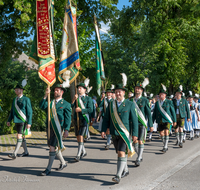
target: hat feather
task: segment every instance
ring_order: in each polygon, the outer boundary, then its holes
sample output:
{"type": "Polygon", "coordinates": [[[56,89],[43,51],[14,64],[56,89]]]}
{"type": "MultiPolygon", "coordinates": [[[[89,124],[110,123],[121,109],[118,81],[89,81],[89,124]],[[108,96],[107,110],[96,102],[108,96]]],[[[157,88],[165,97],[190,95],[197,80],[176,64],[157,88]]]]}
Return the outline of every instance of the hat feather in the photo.
{"type": "Polygon", "coordinates": [[[185,94],[186,93],[182,92],[182,95],[185,96],[185,94]]]}
{"type": "Polygon", "coordinates": [[[195,97],[199,98],[199,94],[195,94],[195,97]]]}
{"type": "Polygon", "coordinates": [[[172,99],[174,96],[175,95],[171,95],[170,98],[172,99]]]}
{"type": "Polygon", "coordinates": [[[27,79],[24,79],[22,82],[22,87],[25,87],[27,83],[27,79]]]}
{"type": "Polygon", "coordinates": [[[167,91],[166,86],[161,83],[162,86],[164,91],[166,91],[166,89],[167,91]]]}
{"type": "Polygon", "coordinates": [[[92,87],[87,87],[87,93],[89,93],[91,91],[93,87],[91,86],[92,87]]]}
{"type": "Polygon", "coordinates": [[[145,93],[144,91],[144,96],[147,97],[146,91],[145,93]]]}
{"type": "Polygon", "coordinates": [[[183,86],[181,84],[179,87],[181,91],[183,90],[183,86]]]}
{"type": "Polygon", "coordinates": [[[89,83],[90,83],[90,79],[88,78],[87,77],[84,81],[85,86],[88,87],[89,83]]]}
{"type": "Polygon", "coordinates": [[[151,99],[153,97],[153,93],[151,93],[150,95],[151,99]]]}
{"type": "Polygon", "coordinates": [[[189,95],[193,96],[192,95],[192,91],[189,91],[189,95]]]}
{"type": "Polygon", "coordinates": [[[112,83],[111,85],[111,89],[112,91],[115,87],[112,83]]]}
{"type": "Polygon", "coordinates": [[[149,83],[149,79],[147,78],[145,78],[142,84],[143,88],[145,88],[149,83]]]}
{"type": "Polygon", "coordinates": [[[63,88],[69,88],[70,87],[70,83],[69,79],[66,79],[62,84],[63,88]]]}
{"type": "Polygon", "coordinates": [[[127,85],[127,77],[125,73],[121,73],[122,77],[123,88],[124,87],[127,85]]]}

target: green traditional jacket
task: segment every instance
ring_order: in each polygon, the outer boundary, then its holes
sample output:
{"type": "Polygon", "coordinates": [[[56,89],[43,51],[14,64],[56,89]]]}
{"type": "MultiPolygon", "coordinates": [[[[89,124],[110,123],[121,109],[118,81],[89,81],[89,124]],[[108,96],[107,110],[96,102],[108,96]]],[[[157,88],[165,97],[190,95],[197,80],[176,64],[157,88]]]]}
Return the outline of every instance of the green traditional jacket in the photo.
{"type": "MultiPolygon", "coordinates": [[[[83,116],[85,114],[90,114],[88,115],[92,114],[93,110],[93,102],[91,97],[85,95],[83,98],[82,96],[82,100],[85,107],[85,109],[81,109],[83,110],[77,114],[79,114],[79,119],[81,120],[85,120],[83,116]]],[[[77,115],[75,111],[74,112],[74,120],[75,120],[77,119],[77,115]]],[[[72,108],[76,106],[76,103],[77,99],[72,105],[71,103],[72,108]]]]}
{"type": "Polygon", "coordinates": [[[101,116],[104,117],[106,112],[106,108],[104,104],[104,101],[107,101],[109,106],[110,101],[114,100],[112,98],[109,100],[106,98],[104,98],[99,105],[99,107],[103,107],[103,109],[101,113],[101,116]]]}
{"type": "MultiPolygon", "coordinates": [[[[57,114],[60,124],[62,128],[62,130],[67,130],[69,131],[71,123],[71,104],[66,101],[63,99],[62,99],[56,104],[56,108],[57,114]]],[[[47,99],[45,99],[43,98],[40,103],[39,106],[42,110],[46,111],[46,113],[48,113],[48,103],[47,99]]],[[[46,126],[48,126],[48,116],[47,114],[46,120],[46,126]]],[[[50,124],[50,128],[52,128],[52,124],[50,124]]]]}
{"type": "Polygon", "coordinates": [[[188,103],[186,99],[181,98],[179,105],[179,107],[178,109],[177,102],[177,100],[175,99],[172,100],[175,110],[176,113],[177,108],[178,110],[179,108],[179,112],[181,118],[186,118],[187,116],[187,119],[190,119],[190,111],[188,105],[188,103]]]}
{"type": "MultiPolygon", "coordinates": [[[[148,127],[153,127],[152,117],[151,112],[150,103],[149,105],[149,100],[146,98],[141,96],[139,100],[136,102],[138,106],[143,114],[146,120],[147,118],[148,120],[148,127]]],[[[137,124],[142,125],[140,122],[137,124]]],[[[133,101],[132,98],[131,101],[133,101]]]]}
{"type": "MultiPolygon", "coordinates": [[[[120,106],[117,109],[118,114],[122,122],[126,128],[132,136],[138,136],[138,119],[137,117],[135,108],[134,103],[129,101],[130,100],[124,100],[120,106]]],[[[119,134],[115,128],[112,121],[110,114],[110,106],[112,104],[108,104],[110,105],[107,107],[106,113],[103,120],[102,128],[101,132],[106,132],[107,128],[111,129],[110,130],[110,134],[113,135],[119,135],[119,134]]],[[[117,100],[112,100],[115,101],[117,100]]]]}
{"type": "MultiPolygon", "coordinates": [[[[31,125],[32,123],[32,109],[31,102],[29,98],[23,95],[17,102],[17,104],[20,109],[25,115],[27,120],[26,123],[31,125]]],[[[13,100],[11,109],[10,114],[8,120],[8,122],[14,121],[14,123],[23,123],[23,122],[18,116],[16,113],[14,107],[15,109],[15,97],[13,100]]]]}
{"type": "MultiPolygon", "coordinates": [[[[170,100],[165,99],[164,103],[163,103],[162,107],[171,118],[173,122],[176,122],[176,115],[172,101],[170,100]]],[[[159,108],[158,100],[155,105],[155,106],[152,118],[153,119],[153,123],[156,119],[156,123],[160,124],[162,121],[162,123],[166,123],[168,121],[164,119],[161,113],[160,113],[158,108],[159,108]]]]}
{"type": "MultiPolygon", "coordinates": [[[[92,118],[95,118],[95,115],[96,107],[92,99],[93,110],[89,115],[90,120],[90,122],[92,118]]],[[[89,98],[93,99],[91,97],[89,98]]]]}

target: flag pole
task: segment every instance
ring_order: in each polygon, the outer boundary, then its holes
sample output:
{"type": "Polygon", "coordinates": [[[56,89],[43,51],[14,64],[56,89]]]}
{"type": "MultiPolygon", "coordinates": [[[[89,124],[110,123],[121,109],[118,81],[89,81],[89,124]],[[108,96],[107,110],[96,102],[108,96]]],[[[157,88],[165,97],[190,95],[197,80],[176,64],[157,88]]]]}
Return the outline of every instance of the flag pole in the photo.
{"type": "MultiPolygon", "coordinates": [[[[50,92],[48,95],[48,140],[50,140],[50,92]]],[[[50,89],[50,85],[48,85],[48,89],[50,89]]]]}
{"type": "MultiPolygon", "coordinates": [[[[77,126],[79,132],[79,116],[78,112],[76,112],[77,116],[77,126]]],[[[77,87],[76,82],[76,78],[75,80],[75,94],[77,94],[77,90],[76,85],[77,87]]],[[[76,99],[76,108],[78,108],[78,101],[76,99]]]]}

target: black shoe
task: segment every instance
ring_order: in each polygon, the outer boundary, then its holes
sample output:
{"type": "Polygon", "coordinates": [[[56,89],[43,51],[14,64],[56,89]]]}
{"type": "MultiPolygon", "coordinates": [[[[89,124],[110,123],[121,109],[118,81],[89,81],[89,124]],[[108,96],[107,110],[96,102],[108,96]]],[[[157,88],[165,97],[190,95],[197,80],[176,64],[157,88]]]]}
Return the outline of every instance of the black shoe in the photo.
{"type": "Polygon", "coordinates": [[[66,166],[67,168],[67,166],[66,162],[63,166],[63,164],[60,164],[60,167],[55,170],[60,171],[63,170],[66,166]]]}
{"type": "Polygon", "coordinates": [[[17,156],[20,157],[24,157],[29,156],[29,153],[22,152],[24,153],[21,154],[17,156]]]}
{"type": "Polygon", "coordinates": [[[177,140],[175,144],[176,146],[179,145],[178,140],[177,140]]]}
{"type": "Polygon", "coordinates": [[[121,177],[122,178],[127,177],[125,176],[129,175],[129,171],[123,171],[121,177]]]}
{"type": "Polygon", "coordinates": [[[183,143],[180,143],[179,146],[181,148],[183,148],[183,143]]]}
{"type": "Polygon", "coordinates": [[[13,160],[17,158],[16,157],[14,154],[10,154],[7,156],[13,159],[13,160]]]}
{"type": "Polygon", "coordinates": [[[136,159],[135,164],[136,167],[140,166],[140,162],[141,161],[137,160],[136,159]]]}
{"type": "Polygon", "coordinates": [[[106,145],[105,148],[105,150],[109,150],[110,145],[106,145]]]}
{"type": "Polygon", "coordinates": [[[119,184],[120,180],[121,179],[117,176],[116,176],[112,178],[112,182],[113,181],[118,184],[119,184]]]}
{"type": "Polygon", "coordinates": [[[77,162],[79,162],[80,158],[80,156],[77,156],[73,159],[77,162]]]}
{"type": "Polygon", "coordinates": [[[86,154],[88,153],[84,153],[84,155],[82,152],[80,158],[82,158],[88,155],[86,154]]]}
{"type": "Polygon", "coordinates": [[[52,172],[47,169],[45,171],[41,172],[40,176],[41,175],[42,176],[46,176],[50,174],[52,172]]]}
{"type": "Polygon", "coordinates": [[[163,148],[161,151],[164,153],[166,153],[166,152],[168,149],[167,148],[163,148]]]}
{"type": "Polygon", "coordinates": [[[185,140],[183,138],[183,143],[185,143],[185,140]]]}
{"type": "Polygon", "coordinates": [[[194,140],[194,137],[193,137],[189,140],[194,140]]]}

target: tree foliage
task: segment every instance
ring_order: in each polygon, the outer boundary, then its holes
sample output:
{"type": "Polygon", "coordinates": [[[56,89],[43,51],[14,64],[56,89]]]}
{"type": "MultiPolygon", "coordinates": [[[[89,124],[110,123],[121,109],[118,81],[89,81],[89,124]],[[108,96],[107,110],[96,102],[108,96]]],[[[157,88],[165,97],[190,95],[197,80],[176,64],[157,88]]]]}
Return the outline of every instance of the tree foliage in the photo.
{"type": "MultiPolygon", "coordinates": [[[[158,93],[161,83],[165,84],[169,89],[169,93],[173,93],[175,91],[179,84],[184,84],[185,91],[187,89],[199,91],[197,84],[199,81],[199,67],[200,61],[198,56],[199,44],[199,35],[197,34],[199,30],[199,11],[191,9],[196,6],[198,2],[196,1],[186,1],[182,0],[178,1],[173,0],[171,1],[156,1],[152,0],[148,1],[142,0],[132,1],[132,6],[124,9],[120,12],[119,16],[112,25],[111,29],[114,34],[122,38],[121,42],[125,48],[132,47],[132,54],[134,54],[135,65],[130,66],[133,69],[139,68],[141,75],[144,74],[144,77],[149,77],[150,81],[150,88],[148,89],[155,93],[158,93]],[[147,72],[143,72],[145,68],[147,72]]],[[[137,73],[137,71],[132,70],[132,73],[137,73]]]]}
{"type": "MultiPolygon", "coordinates": [[[[36,25],[36,0],[15,0],[11,1],[7,0],[0,0],[0,62],[1,66],[0,75],[0,100],[1,100],[0,104],[4,111],[0,116],[1,121],[0,125],[3,133],[12,132],[12,128],[7,128],[5,124],[7,120],[11,106],[12,100],[15,96],[13,89],[16,84],[22,81],[23,78],[27,76],[28,82],[27,88],[24,92],[31,100],[34,114],[33,117],[33,124],[32,129],[39,130],[44,129],[44,125],[45,115],[38,107],[40,99],[42,98],[44,94],[45,84],[39,78],[36,70],[27,70],[27,68],[24,64],[14,61],[13,58],[18,56],[23,52],[29,53],[32,40],[36,25]]],[[[93,17],[95,13],[99,22],[103,21],[104,23],[108,23],[110,19],[115,16],[116,5],[119,0],[100,0],[96,1],[90,0],[72,0],[72,4],[77,7],[77,23],[80,59],[82,70],[82,72],[87,76],[86,70],[91,69],[95,67],[95,52],[93,47],[95,43],[94,38],[94,32],[93,17]]],[[[55,0],[54,5],[55,9],[54,14],[54,20],[55,36],[57,55],[60,56],[60,50],[62,33],[64,16],[64,9],[67,2],[66,0],[55,0]]],[[[63,97],[70,102],[69,92],[63,97]]],[[[58,70],[59,59],[55,66],[58,70]]]]}
{"type": "MultiPolygon", "coordinates": [[[[170,94],[174,93],[177,87],[182,84],[186,93],[189,89],[196,93],[200,92],[200,57],[199,53],[200,47],[200,39],[199,35],[200,27],[200,5],[198,1],[186,0],[170,0],[159,1],[153,0],[130,0],[132,5],[124,8],[120,11],[115,7],[119,0],[72,0],[72,4],[77,7],[77,17],[78,39],[79,46],[81,67],[82,67],[81,75],[90,78],[90,86],[94,86],[90,95],[97,95],[96,91],[95,54],[95,44],[93,18],[94,14],[96,15],[99,23],[103,22],[110,25],[111,40],[107,35],[101,36],[103,53],[104,51],[106,81],[104,83],[108,89],[113,84],[121,83],[121,79],[120,73],[125,72],[128,77],[128,82],[127,87],[130,91],[134,91],[134,87],[137,82],[142,82],[145,77],[150,78],[150,83],[147,87],[146,91],[156,94],[158,93],[162,83],[166,85],[170,94]]],[[[0,0],[0,62],[1,66],[0,75],[0,106],[2,106],[4,112],[0,114],[1,123],[0,124],[2,132],[12,132],[5,125],[11,105],[11,101],[15,95],[12,88],[25,77],[29,78],[27,88],[24,93],[31,99],[34,112],[34,116],[33,129],[38,130],[44,129],[45,114],[38,107],[39,102],[44,94],[45,84],[39,78],[36,70],[27,70],[26,65],[12,60],[23,52],[29,53],[32,40],[30,40],[35,30],[36,22],[36,11],[35,0],[0,0]]],[[[59,57],[62,33],[64,14],[64,8],[66,4],[66,0],[55,0],[54,26],[57,54],[59,57]]],[[[65,99],[70,101],[70,95],[66,92],[65,99]]],[[[59,58],[56,67],[58,69],[59,58]]]]}

